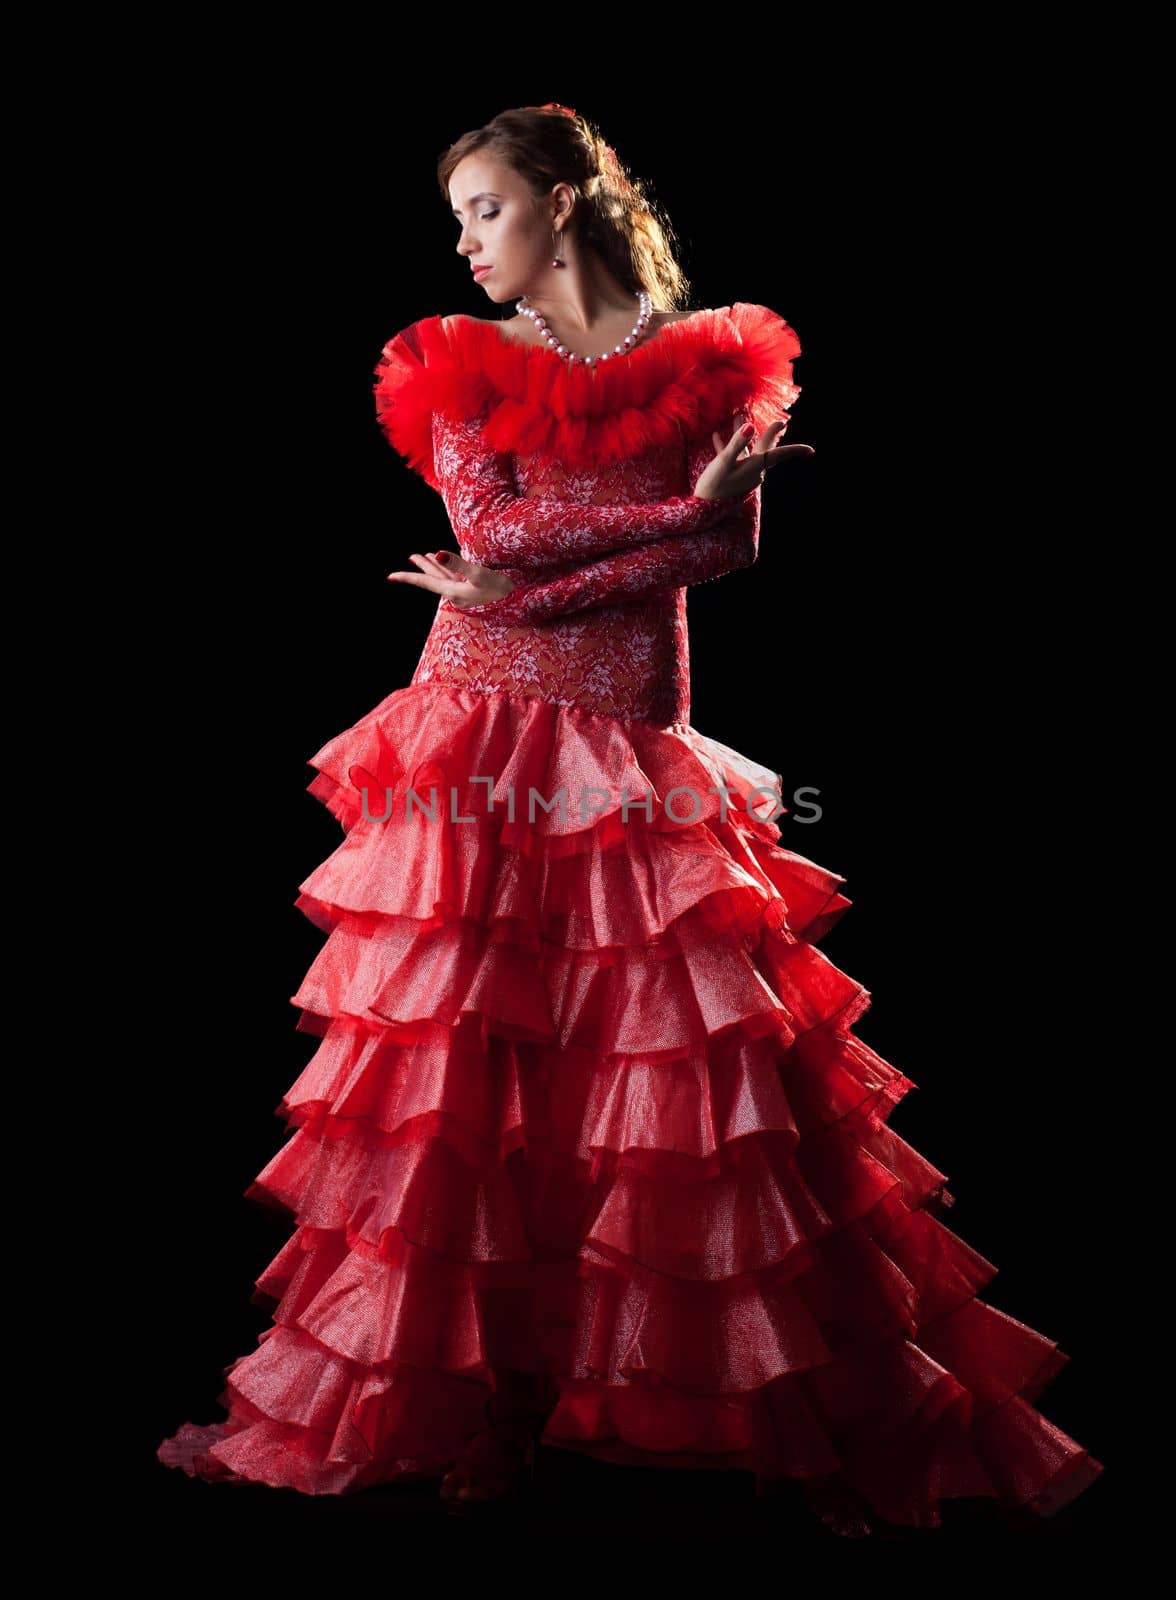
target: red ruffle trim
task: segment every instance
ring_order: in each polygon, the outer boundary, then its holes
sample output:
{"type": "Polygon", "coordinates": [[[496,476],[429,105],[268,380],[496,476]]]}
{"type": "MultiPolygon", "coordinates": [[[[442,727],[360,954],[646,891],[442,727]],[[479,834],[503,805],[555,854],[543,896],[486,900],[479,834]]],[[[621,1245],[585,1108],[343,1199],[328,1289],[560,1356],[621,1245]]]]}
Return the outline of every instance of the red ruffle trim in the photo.
{"type": "Polygon", "coordinates": [[[1103,1467],[1032,1405],[1067,1360],[1054,1341],[977,1298],[998,1269],[943,1224],[947,1177],[887,1126],[892,1110],[916,1085],[853,1034],[870,995],[814,947],[849,905],[836,874],[779,845],[780,827],[766,817],[777,775],[691,729],[622,721],[540,701],[432,684],[401,688],[315,755],[312,791],[341,821],[347,837],[301,887],[298,904],[328,938],[292,1000],[319,1046],[276,1110],[294,1132],[245,1193],[294,1222],[294,1232],[256,1282],[255,1301],[274,1312],[255,1349],[226,1367],[225,1422],[181,1428],[157,1454],[195,1476],[255,1481],[321,1495],[443,1472],[481,1419],[494,1365],[552,1374],[560,1391],[543,1442],[623,1464],[744,1469],[770,1479],[837,1478],[893,1524],[939,1526],[942,1500],[972,1495],[1048,1513],[1079,1494],[1103,1467]],[[592,817],[525,816],[521,794],[571,782],[602,791],[592,817]],[[730,810],[676,823],[673,787],[731,789],[730,810]],[[439,787],[437,820],[402,809],[408,784],[439,787]],[[627,781],[652,799],[651,815],[620,809],[627,781]]]}
{"type": "Polygon", "coordinates": [[[701,309],[665,326],[627,355],[593,368],[565,363],[543,346],[525,345],[501,332],[496,324],[468,317],[428,317],[411,324],[386,343],[376,368],[375,400],[378,420],[390,442],[432,487],[437,488],[432,455],[432,416],[438,412],[460,421],[483,416],[486,444],[494,450],[528,455],[545,453],[573,466],[625,459],[728,425],[734,412],[746,410],[759,432],[787,412],[802,390],[793,380],[793,361],[802,352],[797,334],[783,318],[763,305],[738,302],[729,307],[701,309]]]}

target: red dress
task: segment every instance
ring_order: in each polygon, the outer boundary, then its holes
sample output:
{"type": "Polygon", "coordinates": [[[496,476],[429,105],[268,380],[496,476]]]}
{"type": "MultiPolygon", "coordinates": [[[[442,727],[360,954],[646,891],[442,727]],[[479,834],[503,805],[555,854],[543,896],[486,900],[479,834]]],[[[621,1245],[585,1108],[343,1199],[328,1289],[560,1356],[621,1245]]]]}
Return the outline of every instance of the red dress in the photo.
{"type": "Polygon", "coordinates": [[[1067,1360],[1054,1341],[978,1298],[998,1269],[945,1226],[946,1177],[887,1126],[913,1082],[854,1035],[870,995],[816,948],[848,906],[839,875],[780,845],[780,777],[691,727],[685,589],[756,561],[762,496],[704,501],[691,488],[739,413],[763,429],[794,402],[795,331],[767,307],[738,303],[668,322],[628,354],[588,369],[470,318],[425,317],[391,338],[376,367],[377,414],[391,442],[442,498],[463,556],[508,571],[518,586],[504,599],[472,608],[441,599],[414,678],[312,756],[311,792],[339,819],[346,837],[302,885],[297,904],[327,938],[292,1001],[320,1045],[277,1109],[294,1132],[245,1193],[281,1209],[294,1231],[255,1284],[273,1323],[226,1371],[225,1422],[182,1426],[157,1455],[196,1476],[251,1480],[324,1495],[446,1470],[481,1418],[495,1364],[550,1374],[560,1391],[543,1442],[616,1463],[744,1469],[772,1478],[836,1477],[892,1523],[937,1527],[942,1499],[973,1495],[1049,1513],[1088,1487],[1103,1467],[1032,1405],[1067,1360]]]}

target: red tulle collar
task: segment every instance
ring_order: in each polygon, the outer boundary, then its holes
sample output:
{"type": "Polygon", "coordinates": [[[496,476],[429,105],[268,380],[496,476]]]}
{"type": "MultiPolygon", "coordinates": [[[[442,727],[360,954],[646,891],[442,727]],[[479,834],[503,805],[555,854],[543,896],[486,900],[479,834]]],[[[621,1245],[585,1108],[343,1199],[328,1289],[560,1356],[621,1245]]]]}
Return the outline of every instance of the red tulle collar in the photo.
{"type": "Polygon", "coordinates": [[[731,429],[736,412],[747,412],[759,432],[788,410],[802,390],[792,379],[792,361],[802,352],[797,335],[784,319],[763,305],[737,302],[728,307],[702,309],[664,325],[630,353],[591,368],[568,363],[545,346],[520,343],[495,324],[468,317],[429,316],[411,324],[387,342],[375,369],[377,417],[391,443],[433,487],[432,416],[437,411],[459,421],[483,418],[483,434],[489,448],[524,455],[546,453],[570,464],[585,465],[624,458],[718,428],[731,429]]]}

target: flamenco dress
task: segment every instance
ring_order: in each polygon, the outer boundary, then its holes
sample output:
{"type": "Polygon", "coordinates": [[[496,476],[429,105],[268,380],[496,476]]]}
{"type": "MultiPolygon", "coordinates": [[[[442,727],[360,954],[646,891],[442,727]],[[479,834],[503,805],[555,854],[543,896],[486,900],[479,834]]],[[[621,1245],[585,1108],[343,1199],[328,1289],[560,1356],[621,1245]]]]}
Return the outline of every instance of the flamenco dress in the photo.
{"type": "Polygon", "coordinates": [[[156,1454],[192,1475],[338,1495],[389,1482],[441,1476],[476,1429],[499,1366],[547,1376],[557,1396],[540,1442],[615,1464],[752,1471],[760,1483],[829,1480],[891,1524],[938,1527],[943,1500],[974,1496],[1048,1515],[1086,1489],[1103,1466],[1033,1406],[1068,1359],[1053,1341],[979,1297],[998,1269],[946,1226],[947,1177],[888,1126],[913,1082],[854,1034],[871,996],[818,948],[849,905],[839,875],[781,844],[781,777],[691,726],[686,591],[757,561],[761,489],[735,501],[697,498],[691,487],[738,415],[762,430],[795,402],[796,332],[769,307],[741,302],[669,321],[624,356],[588,368],[473,318],[426,316],[390,338],[375,368],[376,415],[390,443],[441,498],[463,557],[507,571],[517,585],[504,599],[468,607],[441,598],[414,676],[312,756],[310,791],[341,823],[342,843],[301,885],[297,905],[326,938],[292,1001],[316,1051],[276,1108],[291,1135],[244,1193],[279,1212],[292,1229],[252,1296],[273,1316],[254,1348],[225,1367],[224,1421],[181,1427],[156,1454]]]}

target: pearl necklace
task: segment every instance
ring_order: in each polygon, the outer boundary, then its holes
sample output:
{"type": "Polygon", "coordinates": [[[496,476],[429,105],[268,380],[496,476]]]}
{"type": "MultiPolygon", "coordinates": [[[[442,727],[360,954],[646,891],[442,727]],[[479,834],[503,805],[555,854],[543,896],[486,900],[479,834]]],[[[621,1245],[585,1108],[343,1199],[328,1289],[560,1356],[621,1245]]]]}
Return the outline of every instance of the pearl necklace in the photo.
{"type": "Polygon", "coordinates": [[[571,364],[580,363],[590,367],[601,361],[625,354],[634,348],[647,331],[652,313],[652,298],[646,290],[639,292],[639,316],[630,333],[611,351],[604,352],[597,356],[582,356],[564,346],[550,330],[545,319],[537,309],[527,303],[525,296],[516,302],[516,310],[532,320],[550,349],[571,364]]]}

